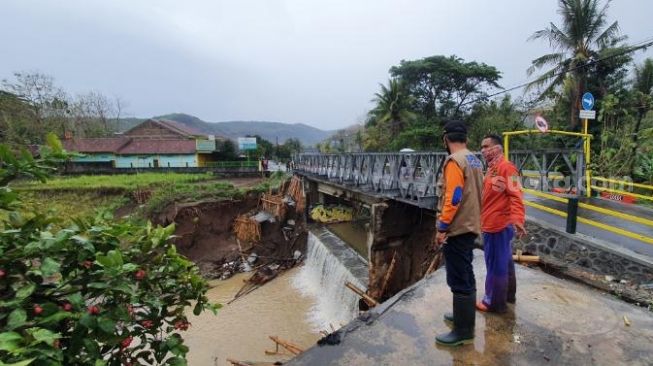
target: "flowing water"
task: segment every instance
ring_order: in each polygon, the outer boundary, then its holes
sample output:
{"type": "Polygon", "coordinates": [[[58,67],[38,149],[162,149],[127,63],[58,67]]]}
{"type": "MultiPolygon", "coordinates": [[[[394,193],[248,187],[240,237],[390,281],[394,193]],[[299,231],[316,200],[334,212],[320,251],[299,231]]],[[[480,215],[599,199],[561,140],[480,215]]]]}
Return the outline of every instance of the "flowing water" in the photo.
{"type": "Polygon", "coordinates": [[[288,360],[292,356],[266,356],[264,350],[275,350],[275,344],[267,337],[274,335],[308,349],[321,337],[319,330],[328,330],[333,326],[338,328],[350,321],[357,315],[358,296],[343,285],[348,280],[363,290],[367,282],[367,266],[361,257],[327,229],[317,229],[309,233],[308,248],[304,265],[287,271],[263,286],[226,306],[251,274],[239,274],[225,281],[211,281],[212,288],[207,294],[210,300],[224,305],[215,316],[207,311],[199,316],[188,315],[192,326],[185,335],[186,344],[191,348],[188,357],[189,365],[196,366],[228,365],[226,358],[250,361],[267,361],[288,360]]]}

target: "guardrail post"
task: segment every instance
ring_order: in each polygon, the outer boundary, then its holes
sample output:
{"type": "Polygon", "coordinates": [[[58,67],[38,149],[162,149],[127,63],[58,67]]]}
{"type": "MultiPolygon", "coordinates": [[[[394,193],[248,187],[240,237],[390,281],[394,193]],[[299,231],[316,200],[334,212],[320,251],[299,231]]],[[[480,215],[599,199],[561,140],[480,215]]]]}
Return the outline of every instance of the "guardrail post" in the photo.
{"type": "Polygon", "coordinates": [[[568,200],[567,209],[566,232],[572,234],[576,233],[577,216],[578,208],[578,197],[569,197],[568,200]]]}

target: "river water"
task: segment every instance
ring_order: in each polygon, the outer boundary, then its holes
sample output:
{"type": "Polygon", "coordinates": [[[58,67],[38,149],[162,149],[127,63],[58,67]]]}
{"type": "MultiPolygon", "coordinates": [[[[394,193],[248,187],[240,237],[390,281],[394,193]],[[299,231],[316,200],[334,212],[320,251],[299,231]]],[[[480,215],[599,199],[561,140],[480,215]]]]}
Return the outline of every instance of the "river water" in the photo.
{"type": "Polygon", "coordinates": [[[238,274],[225,281],[217,280],[211,282],[212,287],[207,294],[210,300],[224,305],[216,315],[206,311],[199,316],[188,315],[192,325],[184,336],[186,344],[191,348],[188,357],[189,365],[198,366],[231,365],[225,361],[229,358],[239,360],[271,362],[288,359],[292,356],[266,356],[264,350],[275,350],[275,344],[267,337],[273,335],[294,343],[306,349],[312,346],[320,337],[319,333],[309,321],[310,311],[316,304],[316,300],[304,295],[293,286],[293,280],[299,273],[302,268],[293,268],[252,292],[227,305],[251,274],[238,274]]]}

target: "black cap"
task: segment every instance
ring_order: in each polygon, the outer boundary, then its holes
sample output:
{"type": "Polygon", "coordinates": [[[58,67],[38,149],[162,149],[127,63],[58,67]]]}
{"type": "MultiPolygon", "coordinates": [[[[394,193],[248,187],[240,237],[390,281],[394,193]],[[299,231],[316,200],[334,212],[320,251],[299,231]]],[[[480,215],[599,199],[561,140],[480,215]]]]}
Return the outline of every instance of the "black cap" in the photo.
{"type": "Polygon", "coordinates": [[[467,133],[467,129],[463,121],[457,120],[451,120],[446,123],[444,127],[444,132],[445,134],[454,133],[461,133],[466,135],[467,133]]]}

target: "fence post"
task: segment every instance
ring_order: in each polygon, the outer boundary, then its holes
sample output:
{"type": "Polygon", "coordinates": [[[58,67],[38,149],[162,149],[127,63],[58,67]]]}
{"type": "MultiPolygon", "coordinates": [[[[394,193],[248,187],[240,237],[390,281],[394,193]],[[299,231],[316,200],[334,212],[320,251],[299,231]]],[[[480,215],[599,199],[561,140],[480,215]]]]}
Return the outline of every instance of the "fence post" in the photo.
{"type": "Polygon", "coordinates": [[[566,232],[572,234],[576,233],[577,216],[578,208],[578,197],[569,197],[568,200],[567,209],[566,232]]]}

